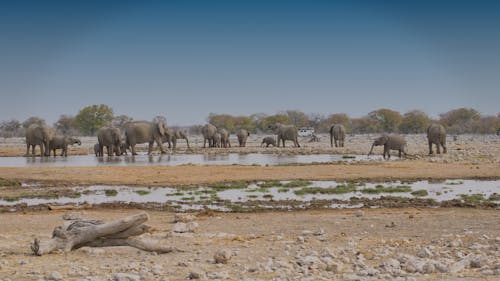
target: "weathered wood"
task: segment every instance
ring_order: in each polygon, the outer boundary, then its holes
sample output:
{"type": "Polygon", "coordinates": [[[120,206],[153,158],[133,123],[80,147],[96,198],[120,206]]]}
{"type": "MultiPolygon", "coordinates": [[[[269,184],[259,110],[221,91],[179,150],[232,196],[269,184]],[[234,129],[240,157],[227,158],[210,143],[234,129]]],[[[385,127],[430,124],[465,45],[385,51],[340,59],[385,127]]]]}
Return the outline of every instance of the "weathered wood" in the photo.
{"type": "Polygon", "coordinates": [[[96,247],[101,247],[124,246],[128,246],[150,252],[163,253],[177,252],[182,251],[174,247],[163,245],[161,241],[157,239],[145,238],[134,237],[124,238],[108,238],[104,237],[90,242],[83,246],[96,247]]]}
{"type": "MultiPolygon", "coordinates": [[[[142,234],[149,231],[150,227],[142,224],[148,220],[148,216],[145,212],[137,215],[130,216],[107,223],[103,223],[100,221],[94,221],[90,220],[84,221],[75,221],[69,224],[54,228],[52,239],[43,241],[35,239],[31,246],[31,250],[36,255],[41,255],[60,250],[67,251],[84,246],[100,238],[106,237],[113,240],[128,240],[128,237],[142,234]]],[[[143,248],[148,249],[148,244],[142,244],[134,240],[125,242],[130,246],[136,245],[143,248]]],[[[103,242],[107,239],[101,239],[103,242]]]]}

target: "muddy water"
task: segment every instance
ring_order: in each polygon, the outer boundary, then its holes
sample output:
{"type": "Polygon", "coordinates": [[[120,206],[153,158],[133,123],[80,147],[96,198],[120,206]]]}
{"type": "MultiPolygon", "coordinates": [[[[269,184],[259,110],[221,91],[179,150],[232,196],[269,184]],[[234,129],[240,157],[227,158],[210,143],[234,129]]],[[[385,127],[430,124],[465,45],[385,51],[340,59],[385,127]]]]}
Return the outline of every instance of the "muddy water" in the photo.
{"type": "MultiPolygon", "coordinates": [[[[320,194],[322,193],[297,195],[301,189],[314,187],[320,190],[334,187],[347,183],[331,181],[312,181],[300,187],[287,188],[282,186],[263,188],[258,187],[261,182],[252,183],[243,188],[216,191],[210,187],[204,186],[188,189],[170,187],[148,188],[121,186],[106,186],[72,187],[74,191],[80,193],[80,197],[76,198],[61,197],[57,198],[21,198],[12,202],[0,200],[0,206],[11,206],[21,203],[31,206],[43,204],[81,204],[85,203],[98,204],[117,202],[147,204],[166,204],[186,210],[194,210],[208,208],[226,211],[228,205],[251,205],[255,202],[266,207],[266,202],[271,203],[266,208],[273,208],[277,203],[281,203],[280,208],[287,208],[287,204],[293,203],[295,208],[306,205],[319,200],[331,200],[330,208],[363,207],[358,203],[349,203],[353,198],[374,200],[389,196],[407,198],[433,199],[437,202],[443,202],[453,200],[464,200],[463,196],[478,195],[482,196],[484,201],[488,200],[494,204],[499,204],[498,195],[496,200],[491,200],[489,196],[500,193],[500,181],[448,180],[450,181],[437,182],[419,181],[411,183],[392,182],[388,183],[368,183],[358,184],[354,191],[340,194],[320,194]],[[412,188],[406,192],[382,192],[374,194],[362,192],[366,189],[376,189],[382,185],[386,188],[403,186],[412,188]],[[426,190],[427,194],[420,196],[413,195],[412,191],[426,190]]],[[[286,185],[287,181],[283,181],[278,185],[286,185]]]]}
{"type": "Polygon", "coordinates": [[[0,157],[0,167],[50,166],[93,166],[106,165],[129,166],[145,166],[149,165],[164,166],[173,166],[193,164],[196,165],[257,165],[261,166],[270,165],[303,164],[343,161],[379,160],[382,156],[351,155],[352,158],[344,158],[343,155],[328,154],[308,155],[283,155],[256,153],[247,154],[230,153],[226,154],[178,154],[154,156],[142,155],[133,156],[109,157],[96,157],[93,155],[87,155],[63,157],[0,157]]]}

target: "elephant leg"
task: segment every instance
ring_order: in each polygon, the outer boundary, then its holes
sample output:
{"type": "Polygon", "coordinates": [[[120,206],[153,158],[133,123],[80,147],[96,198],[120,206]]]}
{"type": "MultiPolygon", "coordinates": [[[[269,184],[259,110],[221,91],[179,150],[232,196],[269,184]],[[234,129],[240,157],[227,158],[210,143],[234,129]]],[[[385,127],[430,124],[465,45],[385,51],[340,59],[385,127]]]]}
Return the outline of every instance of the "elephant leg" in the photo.
{"type": "Polygon", "coordinates": [[[429,150],[429,155],[432,155],[433,153],[432,146],[432,142],[430,141],[428,142],[429,150]]]}
{"type": "Polygon", "coordinates": [[[130,148],[132,155],[137,155],[137,154],[135,150],[135,143],[134,145],[130,145],[130,148]]]}
{"type": "Polygon", "coordinates": [[[338,142],[335,138],[335,142],[334,140],[335,144],[335,147],[338,147],[338,142]]]}
{"type": "Polygon", "coordinates": [[[148,155],[151,155],[153,149],[154,141],[152,141],[148,143],[148,155]]]}
{"type": "Polygon", "coordinates": [[[440,154],[441,153],[440,148],[440,143],[437,143],[436,147],[437,153],[438,154],[440,154]]]}
{"type": "Polygon", "coordinates": [[[30,144],[27,144],[27,147],[26,154],[24,155],[28,156],[29,154],[29,152],[30,144]]]}
{"type": "Polygon", "coordinates": [[[296,137],[295,141],[297,145],[297,147],[301,148],[299,147],[301,147],[299,143],[297,138],[296,137]]]}
{"type": "Polygon", "coordinates": [[[441,143],[441,144],[443,148],[443,153],[446,154],[447,153],[447,149],[445,144],[443,143],[441,143]]]}

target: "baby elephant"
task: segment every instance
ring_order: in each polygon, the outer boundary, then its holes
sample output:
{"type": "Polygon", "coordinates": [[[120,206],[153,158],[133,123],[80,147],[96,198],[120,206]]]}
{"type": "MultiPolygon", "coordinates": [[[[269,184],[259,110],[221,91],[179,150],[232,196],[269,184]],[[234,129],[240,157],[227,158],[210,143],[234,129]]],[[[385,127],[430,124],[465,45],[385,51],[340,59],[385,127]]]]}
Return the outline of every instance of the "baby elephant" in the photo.
{"type": "Polygon", "coordinates": [[[390,150],[397,150],[399,151],[399,155],[400,159],[402,156],[402,152],[405,156],[407,155],[406,151],[406,147],[407,145],[406,140],[402,136],[391,134],[390,135],[384,134],[373,142],[370,152],[369,151],[368,156],[372,153],[374,146],[379,146],[383,145],[384,147],[383,158],[385,159],[387,154],[387,157],[389,160],[390,156],[390,150]]]}
{"type": "Polygon", "coordinates": [[[81,145],[81,141],[77,138],[66,136],[55,136],[49,143],[49,154],[50,156],[50,151],[53,151],[54,156],[56,156],[56,150],[58,149],[62,149],[61,156],[67,156],[67,153],[68,145],[72,145],[76,144],[81,145]]]}
{"type": "Polygon", "coordinates": [[[261,144],[261,148],[265,143],[266,147],[270,147],[268,146],[271,145],[274,147],[276,146],[276,139],[273,137],[264,137],[261,144]]]}
{"type": "Polygon", "coordinates": [[[99,143],[96,143],[94,146],[94,148],[95,156],[98,157],[102,156],[101,151],[101,147],[99,143]]]}

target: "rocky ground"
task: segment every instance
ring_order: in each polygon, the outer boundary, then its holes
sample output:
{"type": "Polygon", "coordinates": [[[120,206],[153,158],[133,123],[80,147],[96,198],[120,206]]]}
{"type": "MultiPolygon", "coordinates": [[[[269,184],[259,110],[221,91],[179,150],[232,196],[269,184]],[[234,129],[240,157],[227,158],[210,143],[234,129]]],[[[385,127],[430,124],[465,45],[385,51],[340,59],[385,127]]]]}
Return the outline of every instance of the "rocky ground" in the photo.
{"type": "MultiPolygon", "coordinates": [[[[335,210],[319,211],[279,212],[251,214],[201,213],[182,214],[182,223],[174,223],[175,214],[164,212],[149,212],[150,218],[149,224],[155,229],[149,236],[161,239],[162,243],[176,247],[179,251],[166,254],[155,254],[127,247],[99,248],[82,248],[72,252],[50,254],[39,257],[30,255],[29,243],[36,237],[49,240],[53,227],[63,224],[63,212],[44,212],[20,214],[2,214],[0,229],[0,280],[233,280],[500,280],[500,213],[495,210],[455,209],[408,209],[335,210]]],[[[140,212],[132,210],[90,210],[68,216],[109,220],[140,212]]]]}
{"type": "MultiPolygon", "coordinates": [[[[148,235],[181,250],[161,255],[126,247],[100,248],[84,248],[69,252],[49,254],[40,257],[31,255],[29,246],[35,237],[49,239],[54,228],[62,224],[65,211],[25,211],[21,209],[0,213],[0,280],[206,280],[500,280],[500,214],[497,209],[455,208],[417,208],[413,206],[404,208],[356,209],[245,213],[213,213],[208,211],[193,213],[187,224],[174,224],[175,214],[170,212],[148,211],[153,232],[148,235]]],[[[111,166],[89,167],[40,167],[0,168],[0,178],[51,187],[94,184],[152,186],[192,184],[241,180],[289,180],[294,179],[373,180],[452,179],[500,179],[500,137],[459,135],[457,140],[449,139],[447,155],[427,156],[427,144],[423,135],[407,136],[411,158],[402,160],[289,166],[258,167],[252,166],[210,166],[192,165],[173,167],[116,167],[111,166]]],[[[193,151],[187,151],[182,142],[177,153],[202,153],[249,152],[288,154],[332,153],[345,154],[366,154],[375,135],[349,136],[345,148],[330,148],[328,138],[322,135],[320,143],[301,139],[302,148],[258,148],[260,136],[253,136],[247,148],[215,149],[203,149],[199,138],[192,138],[193,151]]],[[[75,211],[77,217],[100,219],[107,221],[140,212],[132,209],[92,209],[75,211]]],[[[0,156],[19,156],[25,153],[21,139],[1,139],[0,144],[0,156]]],[[[69,154],[88,154],[95,139],[88,138],[81,147],[70,150],[69,154]]]]}

